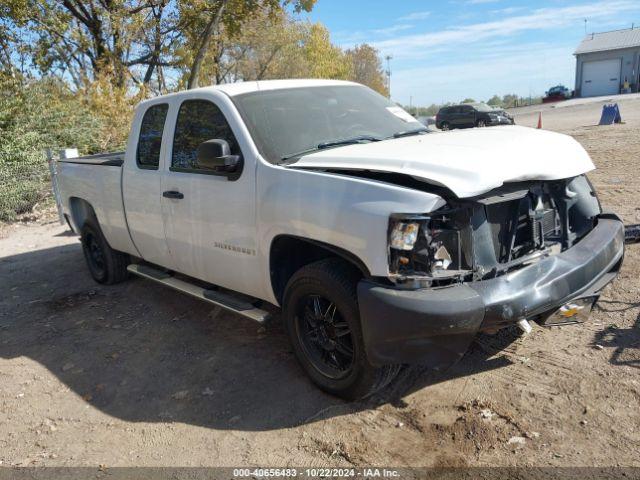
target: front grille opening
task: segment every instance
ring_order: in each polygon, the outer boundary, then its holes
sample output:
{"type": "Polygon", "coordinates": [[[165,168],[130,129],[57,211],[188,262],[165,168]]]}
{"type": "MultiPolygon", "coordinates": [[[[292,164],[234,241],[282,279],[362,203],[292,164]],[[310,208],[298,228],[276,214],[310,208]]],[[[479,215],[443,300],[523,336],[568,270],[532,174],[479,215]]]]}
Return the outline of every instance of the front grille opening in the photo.
{"type": "Polygon", "coordinates": [[[494,250],[497,262],[501,264],[507,263],[532,253],[536,250],[542,249],[561,238],[560,218],[552,200],[548,197],[529,194],[522,198],[500,203],[485,206],[486,217],[491,229],[494,250]]]}

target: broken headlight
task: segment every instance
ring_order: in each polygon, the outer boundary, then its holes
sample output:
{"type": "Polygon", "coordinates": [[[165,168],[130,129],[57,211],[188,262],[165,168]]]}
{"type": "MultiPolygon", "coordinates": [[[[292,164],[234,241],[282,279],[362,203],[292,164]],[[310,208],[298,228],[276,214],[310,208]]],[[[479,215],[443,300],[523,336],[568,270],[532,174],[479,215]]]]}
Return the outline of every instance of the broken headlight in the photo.
{"type": "Polygon", "coordinates": [[[413,249],[417,240],[420,227],[420,223],[409,221],[406,222],[402,221],[396,221],[391,227],[389,244],[391,248],[397,250],[404,250],[409,251],[413,249]]]}
{"type": "Polygon", "coordinates": [[[457,223],[454,215],[440,214],[435,213],[429,216],[397,215],[391,216],[389,228],[389,253],[390,273],[392,278],[398,281],[411,280],[422,280],[438,284],[460,278],[470,272],[470,267],[463,252],[463,241],[464,233],[457,223]]]}

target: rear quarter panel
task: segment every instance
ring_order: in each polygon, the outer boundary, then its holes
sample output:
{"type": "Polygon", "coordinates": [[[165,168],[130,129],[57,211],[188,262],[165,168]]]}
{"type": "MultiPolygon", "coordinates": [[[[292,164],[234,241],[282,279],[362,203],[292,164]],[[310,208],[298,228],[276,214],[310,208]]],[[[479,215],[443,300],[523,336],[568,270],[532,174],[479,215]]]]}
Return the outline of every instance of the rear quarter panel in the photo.
{"type": "Polygon", "coordinates": [[[81,225],[76,224],[78,216],[72,199],[76,198],[84,200],[90,204],[95,213],[102,231],[110,246],[115,249],[123,252],[138,255],[130,238],[123,207],[121,185],[122,168],[118,166],[83,164],[60,162],[58,166],[58,179],[64,212],[69,218],[76,233],[80,233],[81,225]]]}

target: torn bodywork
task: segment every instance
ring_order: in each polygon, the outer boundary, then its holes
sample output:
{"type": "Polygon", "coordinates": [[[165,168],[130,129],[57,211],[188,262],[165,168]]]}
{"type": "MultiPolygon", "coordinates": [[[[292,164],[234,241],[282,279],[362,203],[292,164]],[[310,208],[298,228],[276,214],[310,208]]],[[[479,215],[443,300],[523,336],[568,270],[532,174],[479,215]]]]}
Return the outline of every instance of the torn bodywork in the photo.
{"type": "Polygon", "coordinates": [[[569,302],[573,305],[592,304],[606,284],[614,278],[621,265],[624,248],[624,231],[621,221],[613,215],[602,214],[597,197],[586,177],[582,175],[565,180],[510,184],[478,197],[467,199],[447,198],[447,206],[431,214],[393,217],[390,221],[390,242],[389,257],[392,286],[365,280],[360,282],[358,293],[366,348],[371,361],[378,363],[422,363],[435,368],[447,367],[462,357],[478,332],[496,330],[526,319],[544,324],[546,319],[569,302]],[[416,238],[412,248],[394,241],[394,232],[413,233],[409,225],[418,225],[416,238]]]}
{"type": "Polygon", "coordinates": [[[416,222],[420,230],[414,249],[408,250],[389,249],[390,273],[398,285],[419,286],[441,286],[455,283],[491,279],[570,248],[592,229],[601,210],[595,193],[586,177],[582,175],[571,179],[545,182],[528,182],[511,184],[471,199],[447,198],[447,205],[438,211],[421,216],[398,216],[391,220],[390,229],[394,229],[394,222],[416,222]]]}

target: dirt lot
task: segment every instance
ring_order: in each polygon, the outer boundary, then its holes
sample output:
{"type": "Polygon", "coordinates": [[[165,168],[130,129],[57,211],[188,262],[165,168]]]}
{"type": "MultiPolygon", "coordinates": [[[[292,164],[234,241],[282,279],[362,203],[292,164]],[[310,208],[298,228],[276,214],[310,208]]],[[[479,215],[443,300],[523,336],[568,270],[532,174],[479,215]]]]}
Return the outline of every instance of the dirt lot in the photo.
{"type": "MultiPolygon", "coordinates": [[[[203,466],[369,465],[410,466],[516,465],[521,466],[640,466],[640,277],[640,246],[630,245],[620,278],[607,290],[588,325],[546,329],[535,327],[531,335],[518,338],[514,331],[480,338],[462,362],[446,373],[432,373],[417,367],[405,370],[398,381],[380,395],[364,403],[347,404],[317,391],[303,375],[277,322],[265,328],[141,279],[134,279],[114,287],[98,286],[87,274],[78,241],[53,220],[3,227],[0,247],[0,461],[3,465],[110,466],[140,465],[203,466]]],[[[591,175],[605,206],[621,214],[626,223],[640,223],[640,99],[620,102],[625,125],[596,128],[600,103],[558,108],[544,107],[544,126],[574,135],[591,153],[599,170],[591,175]]],[[[516,112],[518,123],[535,125],[537,110],[516,112]]]]}

